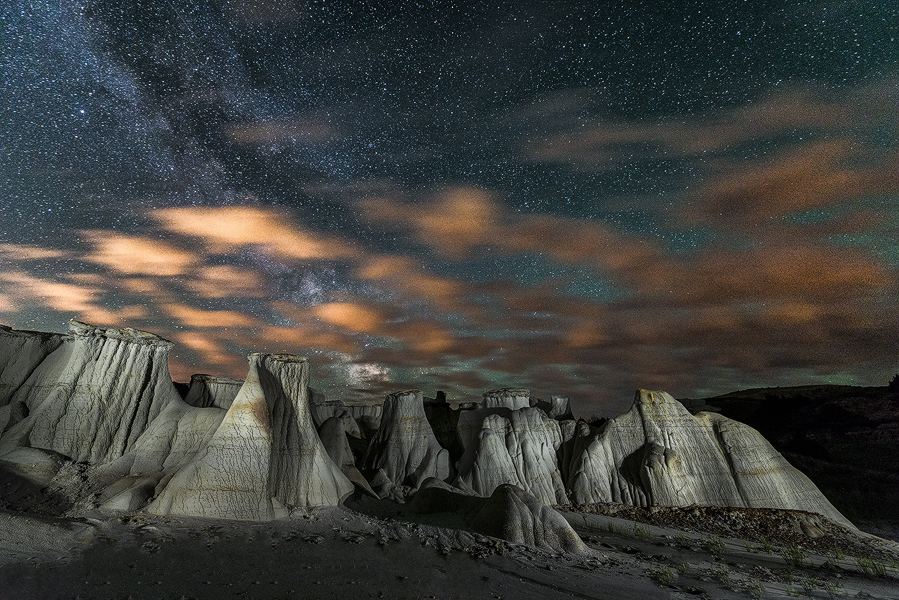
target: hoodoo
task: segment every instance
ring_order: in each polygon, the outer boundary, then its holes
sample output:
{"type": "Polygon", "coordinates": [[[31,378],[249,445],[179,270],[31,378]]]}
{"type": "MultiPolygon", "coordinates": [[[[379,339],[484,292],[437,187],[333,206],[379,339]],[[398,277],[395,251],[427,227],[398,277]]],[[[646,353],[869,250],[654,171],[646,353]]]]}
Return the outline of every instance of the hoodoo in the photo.
{"type": "Polygon", "coordinates": [[[547,504],[566,504],[568,500],[557,464],[557,452],[562,442],[560,427],[558,422],[546,416],[542,409],[528,407],[508,411],[506,416],[490,414],[483,418],[479,434],[468,446],[459,464],[459,473],[456,483],[459,487],[470,489],[482,496],[490,496],[500,484],[513,484],[528,492],[547,504]]]}
{"type": "Polygon", "coordinates": [[[354,487],[327,454],[315,429],[308,400],[309,363],[303,357],[279,354],[251,354],[247,378],[218,428],[194,460],[179,470],[149,507],[150,512],[158,514],[177,514],[252,520],[270,520],[286,514],[288,507],[322,506],[337,505],[354,487]]]}
{"type": "Polygon", "coordinates": [[[0,444],[0,456],[22,447],[51,451],[75,461],[97,464],[114,460],[129,451],[150,422],[170,403],[181,400],[169,376],[167,357],[172,343],[153,334],[132,329],[101,328],[71,320],[68,335],[48,340],[37,338],[27,339],[22,347],[27,356],[22,361],[36,363],[28,376],[9,398],[8,404],[21,407],[21,420],[14,424],[8,422],[0,444]],[[44,350],[55,345],[54,349],[37,362],[44,350]]]}
{"type": "Polygon", "coordinates": [[[416,488],[428,477],[447,479],[450,475],[449,451],[440,446],[425,415],[422,392],[418,389],[390,394],[385,400],[380,425],[370,443],[367,457],[364,463],[366,469],[376,470],[380,468],[395,485],[416,488]]]}

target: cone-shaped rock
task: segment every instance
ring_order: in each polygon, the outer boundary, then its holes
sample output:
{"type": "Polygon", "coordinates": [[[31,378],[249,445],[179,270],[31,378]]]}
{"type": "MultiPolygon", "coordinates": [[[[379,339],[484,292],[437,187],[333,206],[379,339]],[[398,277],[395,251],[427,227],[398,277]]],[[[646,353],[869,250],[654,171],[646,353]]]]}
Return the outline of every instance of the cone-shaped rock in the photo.
{"type": "Polygon", "coordinates": [[[514,485],[505,484],[498,487],[472,521],[471,525],[474,530],[484,534],[518,543],[554,551],[562,551],[579,554],[589,552],[588,548],[562,515],[543,503],[539,499],[514,485]]]}
{"type": "Polygon", "coordinates": [[[251,520],[269,520],[285,514],[284,507],[333,506],[353,490],[352,485],[327,454],[314,427],[308,400],[308,364],[305,358],[289,355],[251,354],[247,378],[218,428],[194,460],[179,470],[149,507],[150,513],[190,515],[251,520]]]}
{"type": "Polygon", "coordinates": [[[817,512],[844,524],[850,524],[805,477],[786,462],[756,430],[720,416],[704,413],[695,417],[667,393],[638,390],[633,406],[627,413],[609,421],[586,440],[583,435],[578,441],[582,451],[571,460],[569,471],[569,490],[571,501],[579,503],[612,502],[643,506],[721,506],[796,509],[817,512]]]}
{"type": "Polygon", "coordinates": [[[500,484],[515,484],[548,504],[566,504],[568,500],[557,464],[557,452],[562,442],[561,430],[558,422],[550,418],[540,409],[534,407],[508,411],[508,416],[489,414],[483,419],[482,427],[475,441],[470,444],[458,465],[459,474],[455,482],[458,487],[474,490],[480,496],[489,496],[500,484]]]}
{"type": "Polygon", "coordinates": [[[392,393],[385,399],[380,426],[372,438],[364,465],[366,469],[382,469],[388,478],[396,485],[404,485],[416,488],[425,478],[432,477],[443,479],[449,478],[449,452],[440,446],[425,415],[422,392],[418,390],[392,393]]]}
{"type": "MultiPolygon", "coordinates": [[[[170,403],[181,400],[168,373],[167,355],[173,344],[153,334],[132,329],[99,328],[72,320],[69,324],[69,335],[59,337],[60,344],[41,360],[8,400],[11,405],[20,405],[27,416],[7,429],[0,441],[0,456],[18,447],[29,447],[53,451],[73,460],[95,464],[111,461],[126,453],[152,420],[170,403]]],[[[40,351],[31,346],[32,356],[38,356],[40,351]]]]}

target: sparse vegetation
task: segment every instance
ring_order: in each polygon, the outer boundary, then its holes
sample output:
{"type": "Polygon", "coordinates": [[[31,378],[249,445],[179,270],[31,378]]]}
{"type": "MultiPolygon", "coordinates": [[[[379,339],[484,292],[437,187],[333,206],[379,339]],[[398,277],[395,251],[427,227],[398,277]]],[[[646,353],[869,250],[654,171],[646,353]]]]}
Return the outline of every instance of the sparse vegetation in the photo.
{"type": "Polygon", "coordinates": [[[665,586],[672,586],[677,581],[678,575],[667,565],[657,565],[647,570],[647,575],[652,579],[665,586]]]}
{"type": "Polygon", "coordinates": [[[766,588],[762,582],[758,580],[753,580],[749,581],[743,580],[743,586],[745,591],[755,600],[761,599],[767,592],[766,588]]]}
{"type": "Polygon", "coordinates": [[[801,569],[804,565],[805,556],[801,547],[791,545],[781,549],[780,554],[788,564],[801,569]]]}
{"type": "Polygon", "coordinates": [[[679,563],[676,568],[677,568],[678,573],[681,575],[685,575],[687,571],[689,568],[689,563],[683,562],[684,563],[679,563]]]}
{"type": "Polygon", "coordinates": [[[730,567],[724,563],[720,565],[713,565],[710,573],[713,578],[719,580],[722,584],[726,585],[730,585],[731,581],[730,567]]]}
{"type": "Polygon", "coordinates": [[[709,552],[716,556],[720,556],[724,549],[724,544],[722,540],[719,536],[716,536],[712,538],[702,538],[702,543],[709,552]]]}
{"type": "Polygon", "coordinates": [[[886,569],[885,564],[873,558],[863,557],[856,557],[856,564],[865,576],[872,577],[876,576],[878,577],[882,577],[886,575],[886,569]]]}
{"type": "Polygon", "coordinates": [[[650,539],[651,535],[650,529],[637,523],[634,523],[633,532],[638,539],[642,541],[647,541],[650,539]]]}
{"type": "Polygon", "coordinates": [[[770,554],[774,554],[776,550],[775,545],[769,540],[767,538],[763,538],[762,543],[764,550],[770,554]]]}

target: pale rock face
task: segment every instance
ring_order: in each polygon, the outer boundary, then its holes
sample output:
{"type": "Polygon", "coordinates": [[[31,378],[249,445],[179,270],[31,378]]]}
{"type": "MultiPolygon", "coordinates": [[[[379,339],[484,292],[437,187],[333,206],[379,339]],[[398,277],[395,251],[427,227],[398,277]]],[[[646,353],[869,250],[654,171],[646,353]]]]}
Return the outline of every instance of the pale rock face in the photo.
{"type": "Polygon", "coordinates": [[[641,506],[723,506],[796,509],[819,512],[845,524],[849,523],[805,477],[786,462],[756,430],[721,416],[704,413],[695,417],[667,393],[638,390],[634,404],[627,413],[609,421],[595,432],[584,424],[574,436],[575,445],[568,471],[568,488],[571,500],[577,503],[613,502],[641,506]]]}
{"type": "Polygon", "coordinates": [[[568,500],[558,466],[557,453],[562,443],[562,433],[558,422],[546,416],[545,412],[535,407],[528,407],[515,410],[507,410],[507,417],[500,414],[489,414],[483,419],[478,437],[467,448],[458,465],[459,474],[454,484],[458,487],[472,490],[480,496],[489,496],[501,484],[515,484],[548,504],[567,504],[568,500]]]}
{"type": "Polygon", "coordinates": [[[327,418],[319,429],[319,434],[326,451],[334,463],[339,467],[341,471],[352,483],[371,496],[378,497],[362,474],[355,465],[355,458],[347,438],[348,434],[353,435],[347,429],[348,422],[356,427],[356,437],[358,437],[358,427],[348,413],[344,412],[340,415],[327,418]]]}
{"type": "MultiPolygon", "coordinates": [[[[0,407],[5,407],[11,398],[39,364],[51,353],[61,345],[65,336],[58,334],[14,330],[6,326],[0,325],[0,407]]],[[[0,419],[0,432],[4,428],[5,422],[0,419]]]]}
{"type": "Polygon", "coordinates": [[[346,407],[350,414],[360,427],[367,432],[374,432],[380,427],[383,411],[383,404],[347,404],[346,407]]]}
{"type": "Polygon", "coordinates": [[[422,392],[417,390],[389,394],[385,400],[380,426],[372,438],[364,464],[366,469],[382,469],[390,481],[399,486],[403,485],[415,488],[427,477],[448,478],[450,471],[449,452],[440,446],[425,415],[422,392]]]}
{"type": "Polygon", "coordinates": [[[7,428],[0,442],[0,456],[20,447],[29,447],[54,451],[72,460],[97,464],[114,460],[129,451],[147,426],[169,403],[181,401],[168,373],[167,356],[172,343],[152,334],[131,329],[105,329],[74,321],[69,321],[69,335],[59,337],[60,343],[36,365],[10,398],[8,403],[21,405],[27,414],[21,421],[7,428]]]}
{"type": "Polygon", "coordinates": [[[508,417],[512,411],[531,406],[530,391],[523,388],[504,388],[485,392],[481,403],[461,405],[457,425],[457,431],[459,443],[464,452],[480,433],[484,418],[492,414],[508,417]]]}
{"type": "Polygon", "coordinates": [[[238,392],[243,385],[243,381],[239,380],[202,374],[191,375],[190,388],[183,401],[189,405],[201,408],[213,407],[227,410],[231,405],[238,392]]]}
{"type": "Polygon", "coordinates": [[[251,354],[247,378],[219,426],[194,460],[178,471],[147,509],[153,514],[174,514],[250,520],[269,520],[286,515],[286,507],[335,506],[353,490],[352,485],[327,454],[315,430],[308,399],[308,364],[305,358],[289,355],[251,354]]]}
{"type": "Polygon", "coordinates": [[[739,493],[747,508],[782,508],[808,511],[823,515],[838,523],[854,527],[826,498],[808,477],[788,463],[759,432],[749,426],[715,413],[701,413],[695,418],[707,428],[719,443],[731,468],[739,493]]]}
{"type": "Polygon", "coordinates": [[[579,554],[590,552],[588,548],[563,516],[542,502],[538,498],[511,484],[503,484],[496,489],[483,507],[473,519],[471,526],[475,531],[515,543],[524,544],[553,551],[561,551],[579,554]]]}

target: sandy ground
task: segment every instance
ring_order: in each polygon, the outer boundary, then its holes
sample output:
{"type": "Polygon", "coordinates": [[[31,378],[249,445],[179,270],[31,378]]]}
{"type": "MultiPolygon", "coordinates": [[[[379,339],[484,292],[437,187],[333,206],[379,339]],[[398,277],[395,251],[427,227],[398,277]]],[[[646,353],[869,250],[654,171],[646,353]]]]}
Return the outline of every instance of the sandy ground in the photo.
{"type": "Polygon", "coordinates": [[[796,552],[698,531],[650,525],[609,515],[580,512],[562,512],[592,549],[587,555],[556,554],[445,526],[434,515],[417,516],[405,505],[373,500],[344,507],[298,512],[289,519],[265,524],[129,514],[97,519],[49,519],[8,512],[0,513],[0,599],[71,599],[368,598],[493,598],[524,599],[587,598],[606,599],[705,598],[710,599],[816,597],[881,598],[899,599],[899,556],[893,543],[870,540],[870,559],[859,559],[832,549],[830,557],[807,550],[796,552]]]}

